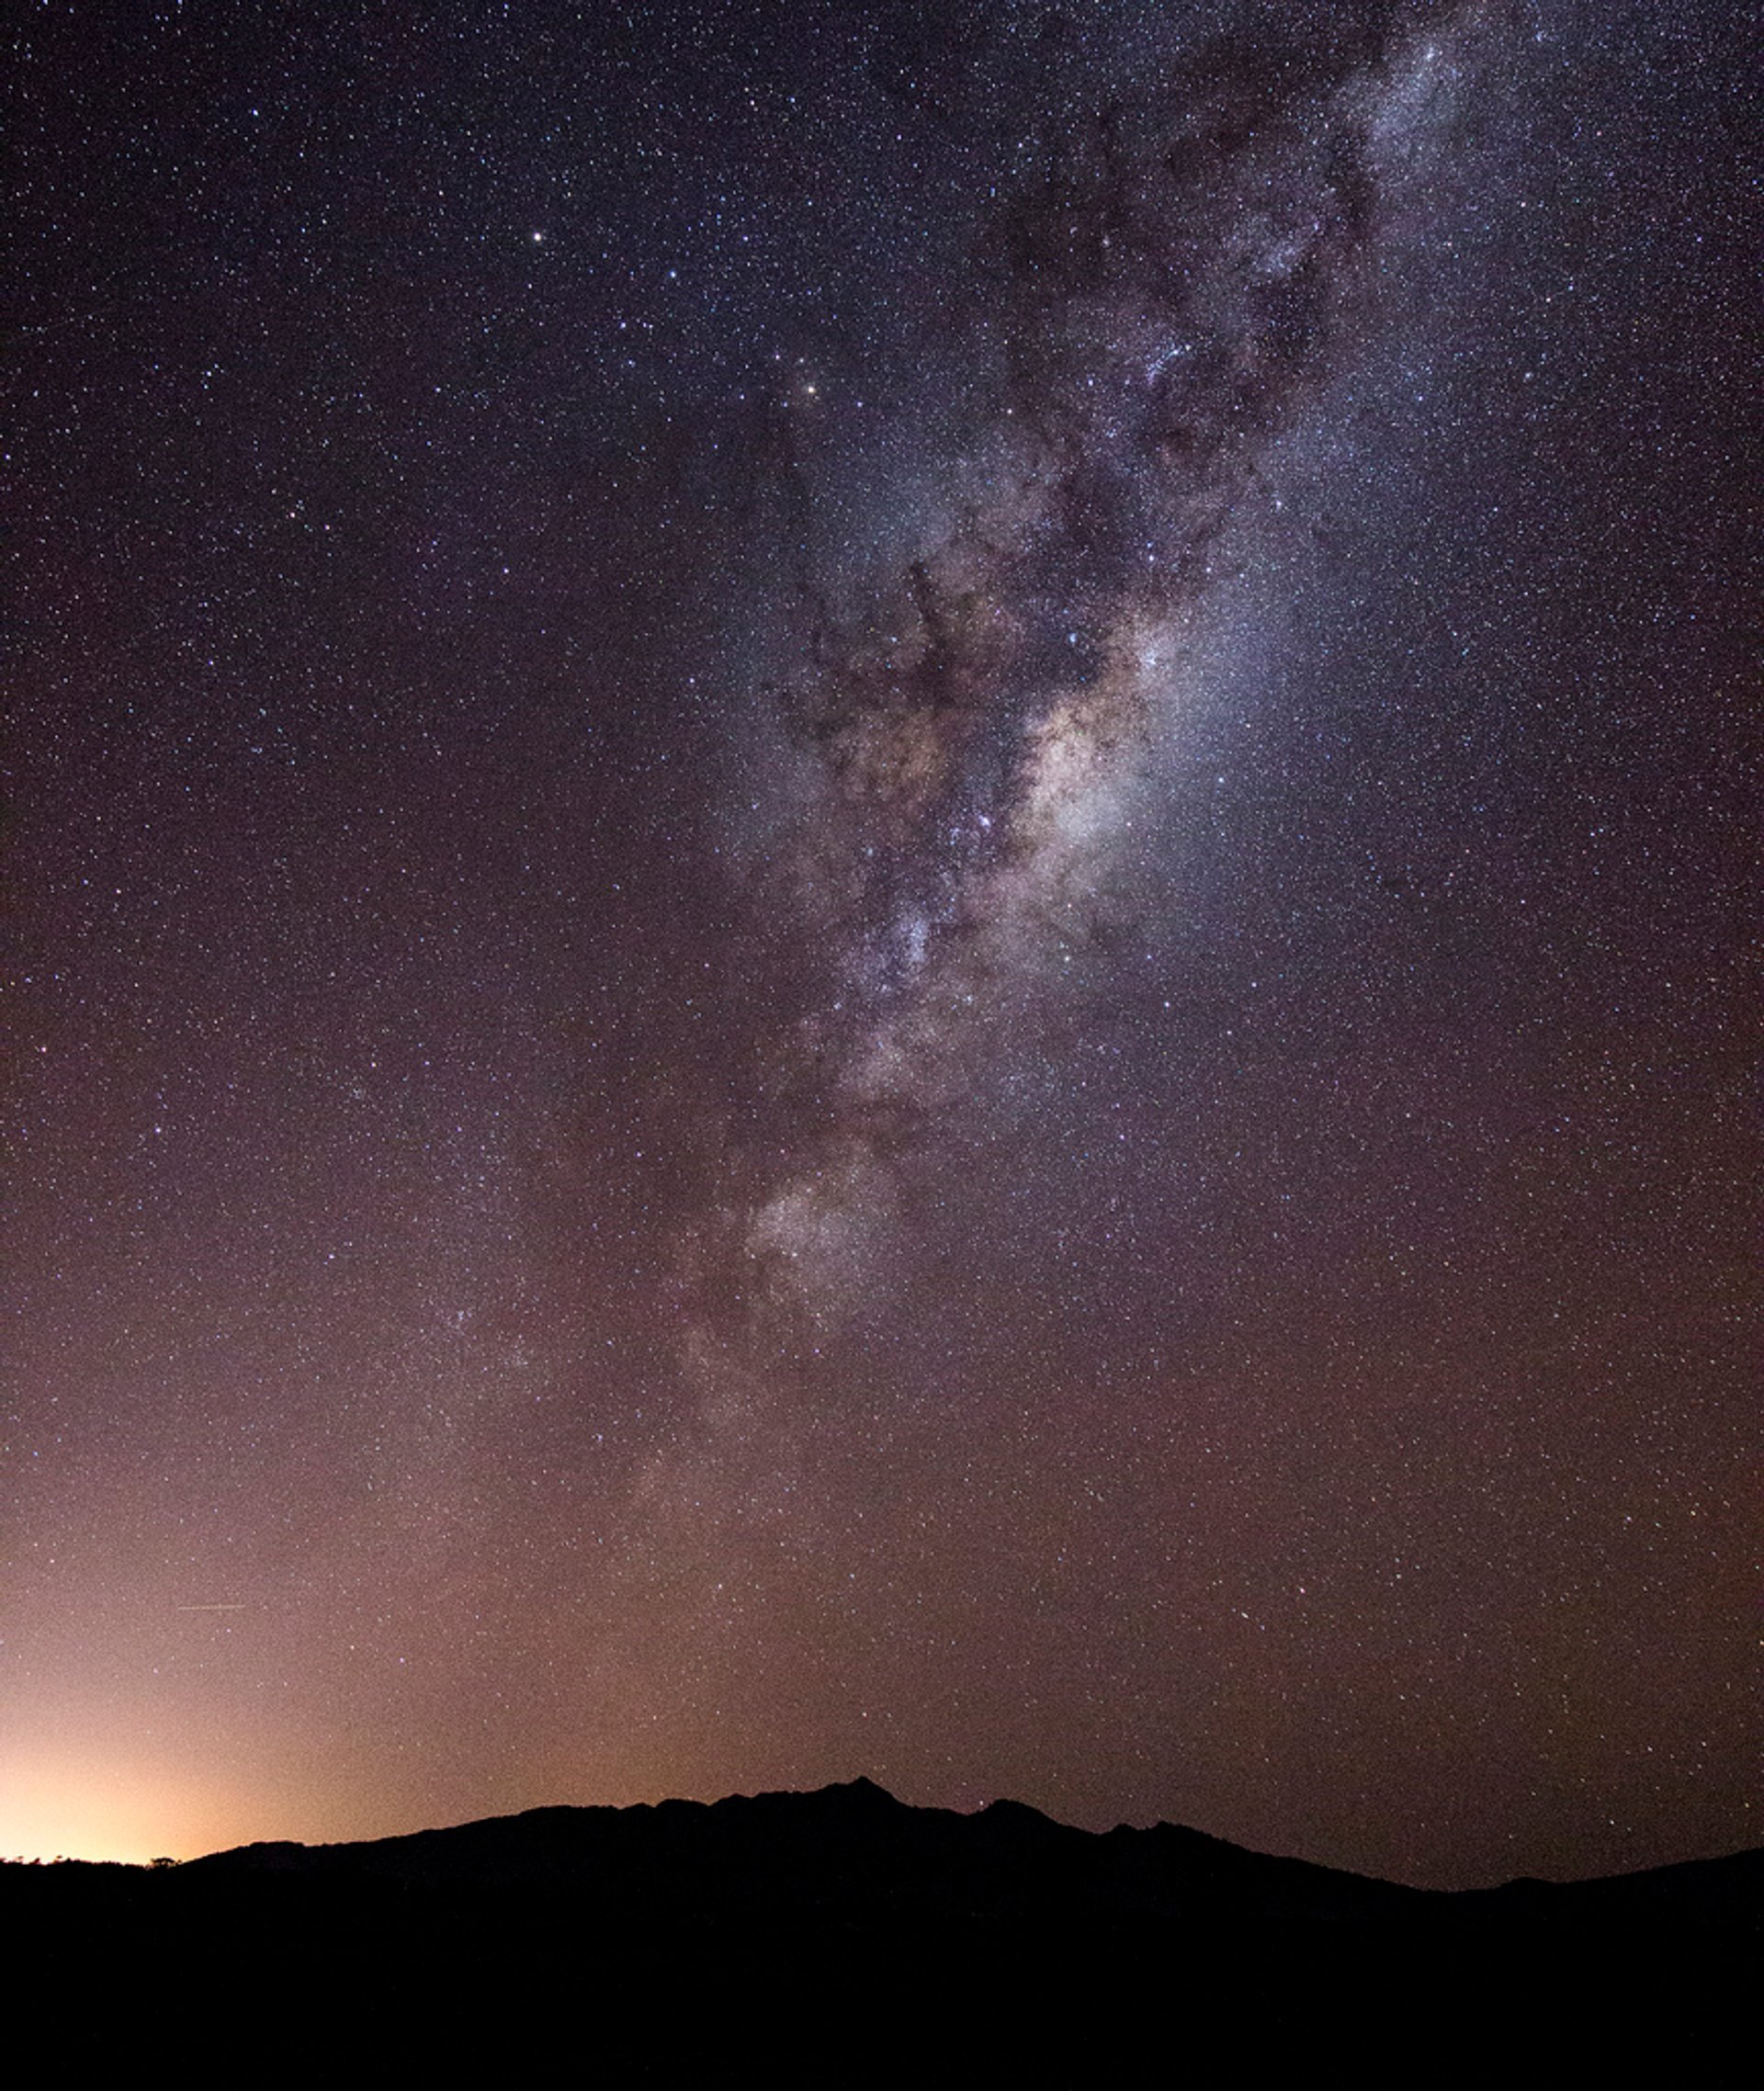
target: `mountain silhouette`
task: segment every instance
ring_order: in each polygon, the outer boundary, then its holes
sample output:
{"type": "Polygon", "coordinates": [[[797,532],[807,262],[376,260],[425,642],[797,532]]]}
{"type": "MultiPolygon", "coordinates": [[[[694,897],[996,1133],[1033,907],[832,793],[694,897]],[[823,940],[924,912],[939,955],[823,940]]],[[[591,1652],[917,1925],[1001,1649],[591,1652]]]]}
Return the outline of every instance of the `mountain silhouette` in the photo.
{"type": "Polygon", "coordinates": [[[1033,2082],[1086,2085],[1328,2061],[1392,2078],[1475,2053],[1505,2069],[1517,2044],[1541,2066],[1581,2068],[1602,2049],[1631,2063],[1649,2046],[1716,2083],[1723,2014],[1745,1995],[1764,1934],[1764,1851],[1566,1886],[1527,1881],[1457,1893],[1419,1891],[1250,1850],[1170,1824],[1090,1834],[1005,1800],[970,1814],[910,1806],[862,1778],[819,1791],[616,1808],[560,1806],[359,1843],[256,1843],[160,1870],[79,1864],[0,1867],[0,1899],[18,1993],[54,2011],[74,2048],[97,2061],[107,2034],[176,2000],[260,2062],[280,2052],[305,2067],[450,2065],[583,2074],[592,2081],[699,2082],[708,2067],[764,2083],[1033,2082]]]}
{"type": "Polygon", "coordinates": [[[866,1778],[811,1792],[735,1796],[709,1804],[678,1800],[626,1808],[559,1806],[385,1839],[314,1848],[287,1843],[255,1844],[194,1860],[181,1870],[184,1884],[277,1874],[333,1882],[394,1884],[409,1888],[562,1889],[614,1897],[628,1910],[661,1916],[690,1907],[699,1914],[839,1912],[852,1920],[910,1911],[1017,1918],[1031,1911],[1105,1917],[1350,1917],[1396,1911],[1421,1898],[1417,1892],[1295,1860],[1265,1857],[1170,1825],[1096,1835],[1062,1825],[1023,1804],[1001,1800],[973,1814],[905,1805],[866,1778]]]}

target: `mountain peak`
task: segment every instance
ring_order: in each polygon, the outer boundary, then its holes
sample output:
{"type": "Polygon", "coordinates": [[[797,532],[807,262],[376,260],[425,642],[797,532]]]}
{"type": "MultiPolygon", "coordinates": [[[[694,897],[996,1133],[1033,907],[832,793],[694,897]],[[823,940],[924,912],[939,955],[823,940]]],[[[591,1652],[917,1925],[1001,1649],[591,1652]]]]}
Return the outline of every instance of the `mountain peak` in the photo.
{"type": "Polygon", "coordinates": [[[820,1790],[821,1797],[839,1797],[869,1805],[882,1804],[894,1809],[902,1805],[888,1790],[861,1773],[854,1780],[842,1782],[833,1782],[820,1790]]]}
{"type": "Polygon", "coordinates": [[[1012,1822],[1026,1825],[1031,1824],[1041,1825],[1049,1823],[1052,1819],[1031,1805],[1007,1797],[1001,1797],[989,1802],[980,1813],[985,1819],[995,1822],[1012,1822]]]}

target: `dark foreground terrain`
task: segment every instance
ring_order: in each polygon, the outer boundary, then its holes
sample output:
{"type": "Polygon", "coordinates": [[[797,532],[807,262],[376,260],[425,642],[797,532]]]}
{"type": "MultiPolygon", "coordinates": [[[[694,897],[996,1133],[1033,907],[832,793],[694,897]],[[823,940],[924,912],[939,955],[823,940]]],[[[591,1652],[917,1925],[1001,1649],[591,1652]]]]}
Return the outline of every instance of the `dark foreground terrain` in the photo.
{"type": "Polygon", "coordinates": [[[1434,1895],[1254,1853],[1170,1825],[1091,1836],[1006,1802],[971,1816],[905,1806],[865,1780],[820,1791],[619,1810],[566,1807],[352,1846],[256,1845],[160,1870],[75,1863],[0,1867],[0,1900],[17,2028],[41,2028],[71,2081],[93,2065],[155,2057],[199,2081],[322,2073],[345,2082],[418,2067],[523,2082],[1203,2084],[1296,2068],[1416,2084],[1490,2073],[1522,2083],[1609,2061],[1695,2083],[1750,2081],[1752,2018],[1764,1945],[1764,1851],[1582,1884],[1434,1895]]]}

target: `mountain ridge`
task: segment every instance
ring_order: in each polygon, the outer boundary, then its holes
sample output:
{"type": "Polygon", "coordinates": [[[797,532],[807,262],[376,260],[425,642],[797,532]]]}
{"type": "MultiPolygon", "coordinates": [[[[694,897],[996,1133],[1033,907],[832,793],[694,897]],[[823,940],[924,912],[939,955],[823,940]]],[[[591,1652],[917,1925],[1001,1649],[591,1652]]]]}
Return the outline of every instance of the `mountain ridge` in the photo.
{"type": "Polygon", "coordinates": [[[1140,1916],[1191,1916],[1202,1901],[1217,1915],[1306,1917],[1515,1912],[1584,1916],[1594,1902],[1634,1911],[1645,1904],[1733,1916],[1736,1905],[1764,1905],[1764,1848],[1563,1883],[1521,1877],[1495,1886],[1453,1890],[1418,1888],[1291,1857],[1259,1852],[1171,1822],[1087,1831],[1007,1797],[969,1813],[903,1803],[863,1775],[817,1789],[615,1805],[558,1803],[379,1837],[316,1844],[266,1839],[199,1856],[175,1870],[192,1880],[267,1873],[441,1888],[600,1887],[654,1903],[657,1891],[624,1877],[637,1868],[690,1871],[693,1890],[724,1902],[770,1894],[815,1904],[875,1889],[887,1871],[896,1894],[949,1890],[964,1876],[969,1900],[1118,1904],[1140,1916]]]}
{"type": "Polygon", "coordinates": [[[1506,2080],[1515,2057],[1553,2079],[1649,2057],[1664,2081],[1730,2082],[1764,1933],[1764,1850],[1576,1884],[1527,1882],[1457,1892],[1415,1889],[1249,1850],[1173,1824],[1085,1831],[1010,1801],[966,1814],[904,1804],[867,1780],[819,1790],[607,1807],[549,1806],[379,1839],[316,1846],[266,1840],[168,1867],[0,1864],[0,1912],[21,2007],[55,2026],[66,2053],[124,2067],[175,2006],[230,2071],[262,2054],[350,2081],[469,2069],[492,2082],[551,2080],[560,2065],[594,2082],[691,2084],[725,2077],[808,2086],[1133,2084],[1344,2065],[1361,2081],[1411,2084],[1429,2057],[1506,2080]]]}

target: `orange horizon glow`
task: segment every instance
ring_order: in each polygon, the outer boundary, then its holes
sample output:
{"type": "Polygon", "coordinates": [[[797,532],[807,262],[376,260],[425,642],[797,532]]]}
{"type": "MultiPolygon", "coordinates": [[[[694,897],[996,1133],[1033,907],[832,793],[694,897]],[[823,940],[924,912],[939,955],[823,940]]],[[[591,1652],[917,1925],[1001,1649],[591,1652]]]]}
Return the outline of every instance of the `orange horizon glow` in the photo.
{"type": "Polygon", "coordinates": [[[0,1859],[51,1859],[60,1857],[95,1861],[143,1864],[155,1857],[190,1858],[224,1846],[241,1813],[241,1796],[217,1795],[211,1788],[159,1768],[125,1763],[96,1754],[84,1759],[28,1755],[7,1758],[0,1769],[0,1859]]]}
{"type": "MultiPolygon", "coordinates": [[[[296,1765],[279,1753],[233,1762],[224,1775],[195,1755],[115,1735],[105,1745],[69,1747],[40,1735],[0,1749],[0,1861],[75,1859],[95,1863],[147,1864],[156,1857],[184,1860],[259,1841],[346,1842],[402,1835],[556,1803],[625,1804],[670,1797],[668,1782],[640,1776],[586,1793],[581,1776],[547,1765],[494,1790],[458,1793],[433,1807],[368,1775],[347,1788],[316,1775],[310,1760],[296,1765]]],[[[701,1797],[717,1799],[724,1789],[712,1786],[701,1797]]]]}

